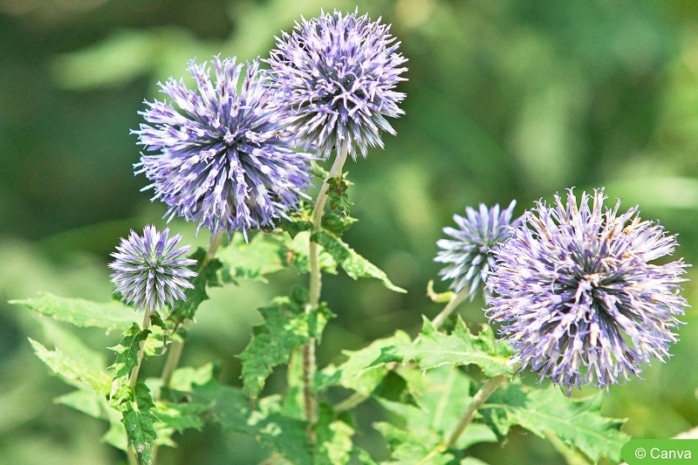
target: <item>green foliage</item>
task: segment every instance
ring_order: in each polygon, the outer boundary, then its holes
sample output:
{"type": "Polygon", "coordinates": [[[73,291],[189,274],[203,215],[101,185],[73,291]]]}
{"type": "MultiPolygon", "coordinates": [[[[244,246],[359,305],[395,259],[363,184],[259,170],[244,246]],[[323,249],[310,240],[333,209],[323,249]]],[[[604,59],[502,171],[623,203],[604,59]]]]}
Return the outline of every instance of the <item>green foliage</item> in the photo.
{"type": "Polygon", "coordinates": [[[140,359],[141,345],[144,343],[150,332],[149,330],[141,330],[140,326],[134,323],[124,334],[122,339],[118,345],[111,348],[116,354],[115,362],[112,367],[115,373],[116,378],[128,376],[131,371],[140,363],[140,359]]]}
{"type": "Polygon", "coordinates": [[[483,325],[481,332],[473,336],[463,321],[459,318],[453,334],[445,334],[436,330],[430,321],[425,318],[422,331],[413,343],[403,339],[397,340],[397,344],[385,346],[375,363],[415,361],[421,369],[425,370],[443,366],[477,365],[487,377],[493,377],[503,374],[512,375],[514,370],[510,363],[511,349],[506,343],[496,340],[494,333],[488,325],[483,325]]]}
{"type": "Polygon", "coordinates": [[[124,330],[137,321],[138,317],[133,309],[119,302],[98,303],[82,299],[62,297],[43,292],[39,298],[31,299],[19,299],[10,301],[10,303],[23,306],[44,315],[82,328],[91,327],[101,328],[109,331],[114,330],[124,330]]]}
{"type": "Polygon", "coordinates": [[[153,451],[153,447],[158,436],[155,430],[154,425],[156,418],[153,412],[155,406],[148,388],[143,382],[137,383],[132,391],[130,390],[131,395],[124,399],[116,405],[123,415],[123,422],[126,432],[128,440],[128,445],[134,449],[139,461],[143,465],[150,465],[153,451]]]}
{"type": "Polygon", "coordinates": [[[577,399],[567,397],[556,387],[552,385],[541,389],[535,389],[513,382],[505,389],[499,390],[492,395],[487,405],[482,408],[483,419],[501,439],[506,435],[512,425],[519,425],[541,437],[545,437],[547,433],[553,434],[569,447],[580,450],[596,464],[601,457],[605,457],[615,462],[620,461],[620,449],[631,438],[620,430],[625,421],[601,416],[601,406],[603,397],[601,393],[589,397],[577,399]]]}
{"type": "Polygon", "coordinates": [[[203,248],[198,248],[190,257],[197,261],[196,270],[198,274],[192,281],[194,287],[185,291],[185,300],[176,301],[169,320],[173,322],[176,327],[185,321],[193,319],[200,304],[209,298],[206,289],[210,286],[220,286],[220,282],[218,272],[223,266],[218,259],[211,259],[203,248]]]}
{"type": "Polygon", "coordinates": [[[264,319],[264,324],[254,327],[251,341],[239,357],[243,363],[242,378],[245,389],[250,396],[255,397],[259,394],[264,386],[266,378],[270,375],[275,366],[288,362],[292,351],[296,348],[308,342],[311,338],[318,339],[331,313],[323,306],[313,312],[306,312],[307,298],[307,292],[300,288],[296,288],[290,297],[283,297],[275,299],[272,305],[259,309],[264,319]]]}
{"type": "Polygon", "coordinates": [[[325,231],[319,231],[311,236],[311,240],[317,242],[342,268],[352,279],[365,278],[374,278],[380,280],[385,287],[396,292],[407,292],[403,289],[396,286],[390,281],[385,273],[356,252],[339,238],[333,234],[325,231]]]}

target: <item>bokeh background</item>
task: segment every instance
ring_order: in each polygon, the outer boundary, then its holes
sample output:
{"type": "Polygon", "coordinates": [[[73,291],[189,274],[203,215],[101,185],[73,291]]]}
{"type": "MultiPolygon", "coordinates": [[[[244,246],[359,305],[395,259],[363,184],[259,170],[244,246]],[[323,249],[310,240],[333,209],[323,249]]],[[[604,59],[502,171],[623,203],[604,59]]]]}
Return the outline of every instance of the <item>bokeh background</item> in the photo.
{"type": "MultiPolygon", "coordinates": [[[[367,159],[349,165],[355,216],[360,220],[347,234],[347,240],[410,293],[395,295],[373,282],[354,282],[344,276],[326,277],[323,296],[338,315],[328,328],[319,355],[321,364],[341,360],[341,352],[402,329],[415,334],[424,314],[432,318],[441,308],[425,297],[427,281],[436,278],[436,290],[447,289],[437,278],[436,241],[467,205],[518,202],[517,213],[567,187],[586,189],[603,186],[626,207],[639,204],[644,218],[657,219],[680,238],[679,256],[698,264],[698,3],[691,0],[373,0],[369,1],[263,0],[0,0],[0,464],[118,464],[121,455],[99,441],[107,425],[55,404],[53,398],[69,391],[32,355],[27,336],[51,346],[67,329],[6,303],[9,299],[35,296],[41,291],[105,301],[111,293],[106,264],[120,237],[151,222],[162,228],[163,205],[150,203],[145,177],[132,174],[140,153],[129,130],[137,127],[143,99],[160,98],[155,84],[171,75],[184,78],[188,59],[205,60],[218,53],[246,59],[266,55],[279,31],[292,29],[293,21],[335,8],[369,14],[391,24],[409,64],[404,117],[394,122],[399,136],[385,138],[385,150],[372,150],[367,159]]],[[[611,389],[603,408],[608,415],[628,418],[625,431],[640,438],[670,437],[698,424],[698,312],[693,308],[687,311],[671,361],[646,368],[641,379],[611,389]]],[[[249,283],[215,290],[201,309],[183,360],[197,366],[217,359],[225,383],[238,384],[239,362],[235,357],[247,343],[252,325],[260,321],[255,309],[303,280],[289,272],[274,277],[268,285],[249,283]]],[[[161,463],[254,464],[266,453],[242,438],[209,428],[180,437],[180,447],[162,451],[161,463]]],[[[565,464],[549,443],[515,429],[505,445],[476,446],[473,454],[492,463],[565,464]]],[[[356,439],[379,458],[386,458],[385,446],[369,424],[382,416],[377,405],[365,404],[360,411],[365,430],[356,439]]],[[[79,337],[96,348],[114,344],[118,335],[79,330],[79,337]]],[[[194,226],[175,221],[170,226],[196,245],[206,245],[207,234],[194,235],[194,226]]],[[[460,310],[469,323],[483,321],[481,296],[460,310]]],[[[689,281],[684,294],[696,306],[696,285],[689,281]]]]}

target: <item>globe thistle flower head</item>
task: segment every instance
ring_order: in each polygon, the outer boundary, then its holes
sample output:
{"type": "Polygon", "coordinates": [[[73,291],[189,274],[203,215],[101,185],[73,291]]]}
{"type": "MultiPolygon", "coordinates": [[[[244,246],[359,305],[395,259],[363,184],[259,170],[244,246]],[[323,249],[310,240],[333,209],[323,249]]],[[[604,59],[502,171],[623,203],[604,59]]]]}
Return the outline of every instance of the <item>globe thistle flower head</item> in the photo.
{"type": "Polygon", "coordinates": [[[522,217],[522,225],[512,230],[512,237],[495,250],[496,262],[486,282],[489,290],[487,315],[491,322],[501,323],[500,334],[511,342],[523,367],[529,367],[540,375],[541,381],[546,377],[569,390],[586,384],[604,388],[639,375],[643,364],[654,358],[662,360],[669,356],[668,346],[677,339],[673,331],[679,324],[677,317],[683,314],[688,302],[678,294],[686,265],[681,259],[658,264],[653,261],[672,255],[677,244],[675,235],[668,235],[659,223],[640,220],[637,206],[619,214],[619,201],[612,207],[604,206],[604,189],[594,190],[592,194],[583,193],[579,202],[571,188],[564,200],[558,194],[550,206],[541,201],[522,217]]]}
{"type": "Polygon", "coordinates": [[[323,12],[319,17],[297,23],[291,35],[283,31],[276,41],[276,47],[267,60],[275,77],[275,84],[284,96],[281,102],[282,110],[289,115],[288,123],[307,147],[314,147],[322,158],[327,159],[334,148],[339,152],[346,151],[355,160],[358,152],[365,157],[369,147],[383,147],[381,131],[396,134],[386,117],[395,118],[405,113],[398,107],[406,95],[394,90],[398,82],[405,79],[400,76],[407,69],[402,66],[407,60],[397,51],[399,44],[389,33],[390,26],[371,21],[367,15],[359,16],[358,12],[343,14],[335,10],[332,14],[323,12]]]}
{"type": "Polygon", "coordinates": [[[170,237],[169,228],[159,233],[154,226],[146,226],[141,237],[132,230],[127,239],[122,238],[115,252],[110,255],[115,259],[108,265],[114,272],[110,277],[115,286],[115,291],[121,294],[123,300],[138,309],[153,313],[167,305],[171,307],[176,300],[184,300],[186,289],[194,288],[189,280],[198,274],[187,267],[194,264],[195,260],[183,258],[190,246],[177,247],[181,238],[178,234],[170,237]]]}
{"type": "Polygon", "coordinates": [[[450,286],[457,294],[466,288],[471,301],[476,294],[480,284],[484,282],[490,269],[494,264],[494,257],[493,248],[507,239],[511,233],[513,210],[517,202],[512,201],[506,209],[501,210],[499,205],[489,208],[481,203],[478,210],[466,207],[466,216],[453,215],[457,228],[447,227],[442,231],[452,239],[441,239],[437,241],[437,246],[441,249],[437,254],[435,261],[448,264],[439,273],[443,280],[452,280],[450,286]]]}
{"type": "Polygon", "coordinates": [[[275,95],[268,85],[266,72],[259,69],[258,59],[246,65],[246,69],[233,58],[222,59],[214,57],[212,76],[206,64],[190,62],[189,69],[195,83],[195,89],[190,89],[180,80],[170,79],[159,87],[172,101],[146,101],[147,109],[141,113],[147,122],[134,131],[147,152],[135,166],[138,173],[144,173],[155,193],[153,200],[159,199],[168,206],[167,217],[180,216],[214,232],[222,230],[229,233],[273,226],[275,221],[297,206],[310,181],[310,154],[297,152],[294,148],[297,144],[283,127],[274,104],[275,95]]]}

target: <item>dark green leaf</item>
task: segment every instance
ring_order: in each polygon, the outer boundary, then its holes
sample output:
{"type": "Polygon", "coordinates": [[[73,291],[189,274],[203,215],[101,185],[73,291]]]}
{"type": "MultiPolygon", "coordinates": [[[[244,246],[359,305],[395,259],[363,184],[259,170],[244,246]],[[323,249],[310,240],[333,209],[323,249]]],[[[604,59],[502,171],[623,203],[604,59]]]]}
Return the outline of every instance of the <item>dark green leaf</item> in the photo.
{"type": "Polygon", "coordinates": [[[111,368],[115,371],[115,378],[127,376],[131,371],[135,367],[139,364],[139,355],[141,343],[145,341],[150,331],[148,330],[142,330],[138,324],[134,323],[124,334],[122,339],[118,345],[111,348],[116,354],[115,361],[111,368]]]}
{"type": "Polygon", "coordinates": [[[198,274],[192,281],[194,288],[188,289],[185,293],[185,299],[176,302],[172,310],[172,314],[168,317],[168,321],[172,321],[176,326],[187,320],[193,319],[197,310],[201,303],[209,298],[206,289],[209,286],[220,286],[220,282],[218,274],[223,265],[218,259],[207,260],[207,252],[202,248],[198,248],[190,257],[198,261],[195,267],[198,274]]]}
{"type": "Polygon", "coordinates": [[[251,341],[239,357],[243,362],[242,375],[244,388],[250,396],[256,397],[264,386],[266,379],[271,373],[274,367],[288,362],[292,350],[308,342],[310,338],[319,338],[329,317],[329,311],[323,306],[312,312],[305,312],[306,298],[306,292],[295,291],[291,297],[284,297],[275,299],[271,306],[259,309],[264,319],[264,324],[254,327],[251,341]]]}
{"type": "Polygon", "coordinates": [[[116,301],[101,303],[81,299],[61,297],[45,293],[36,299],[11,300],[10,303],[23,306],[60,321],[67,322],[79,327],[95,327],[110,330],[125,330],[132,324],[138,321],[140,317],[132,308],[116,301]]]}
{"type": "Polygon", "coordinates": [[[133,447],[139,459],[139,462],[145,465],[150,465],[152,457],[152,449],[157,437],[154,425],[156,419],[153,413],[154,405],[149,389],[144,383],[140,382],[136,384],[133,394],[133,398],[117,404],[123,415],[123,422],[128,439],[128,444],[133,447]]]}
{"type": "Polygon", "coordinates": [[[318,243],[345,271],[347,275],[354,279],[363,278],[374,278],[380,280],[384,286],[393,291],[403,293],[407,291],[396,286],[390,281],[385,273],[356,252],[340,239],[333,234],[326,231],[320,231],[312,235],[311,239],[318,243]]]}

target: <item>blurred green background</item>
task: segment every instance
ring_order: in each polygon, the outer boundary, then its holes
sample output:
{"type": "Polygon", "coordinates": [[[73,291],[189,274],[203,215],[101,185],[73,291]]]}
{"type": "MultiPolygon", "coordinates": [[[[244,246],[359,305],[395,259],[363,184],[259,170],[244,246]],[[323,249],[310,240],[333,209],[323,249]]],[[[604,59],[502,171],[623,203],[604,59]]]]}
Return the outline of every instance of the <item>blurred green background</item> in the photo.
{"type": "MultiPolygon", "coordinates": [[[[319,354],[321,364],[341,359],[341,350],[356,349],[399,328],[416,333],[423,313],[432,318],[441,309],[425,296],[426,284],[441,268],[433,260],[441,230],[469,205],[518,202],[517,213],[569,186],[584,190],[604,185],[611,199],[620,198],[626,208],[639,203],[644,219],[659,219],[668,230],[679,234],[680,254],[690,263],[698,263],[698,5],[693,0],[517,0],[366,0],[361,2],[305,0],[0,0],[0,464],[117,464],[122,456],[99,441],[107,426],[52,402],[56,396],[70,391],[32,355],[27,336],[51,345],[68,329],[4,303],[9,299],[35,296],[41,291],[105,301],[111,293],[106,264],[120,237],[150,222],[162,227],[163,205],[150,203],[145,177],[132,174],[140,153],[129,130],[137,127],[143,99],[158,98],[156,83],[171,75],[183,78],[188,59],[205,60],[218,53],[247,59],[266,55],[279,31],[291,29],[294,21],[336,8],[365,13],[391,24],[409,64],[404,117],[394,122],[399,136],[385,138],[386,150],[372,150],[367,158],[349,166],[357,222],[346,239],[410,293],[395,295],[373,282],[354,282],[344,276],[326,277],[323,296],[339,316],[329,326],[319,354]]],[[[670,437],[698,424],[698,312],[689,308],[670,362],[645,368],[643,378],[612,389],[604,407],[608,415],[628,418],[625,430],[636,437],[670,437]]],[[[274,278],[269,286],[254,283],[214,290],[200,311],[183,362],[198,365],[218,359],[225,382],[238,383],[240,353],[259,318],[255,309],[302,280],[289,272],[274,278]]],[[[162,450],[161,463],[254,464],[266,453],[242,438],[207,429],[181,436],[179,448],[162,450]]],[[[475,447],[474,454],[492,463],[563,464],[563,460],[547,443],[522,431],[513,431],[506,444],[475,447]]],[[[359,409],[365,430],[356,439],[379,458],[386,458],[385,446],[369,424],[382,416],[377,406],[368,403],[359,409]]],[[[80,330],[75,333],[94,348],[115,344],[117,335],[80,330]]],[[[171,227],[199,246],[208,242],[205,232],[195,237],[192,225],[175,221],[171,227]]],[[[461,309],[468,322],[483,321],[481,296],[461,309]]],[[[698,290],[688,282],[684,294],[696,306],[698,290]]],[[[437,280],[437,291],[447,287],[437,280]]]]}

